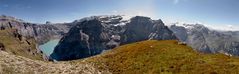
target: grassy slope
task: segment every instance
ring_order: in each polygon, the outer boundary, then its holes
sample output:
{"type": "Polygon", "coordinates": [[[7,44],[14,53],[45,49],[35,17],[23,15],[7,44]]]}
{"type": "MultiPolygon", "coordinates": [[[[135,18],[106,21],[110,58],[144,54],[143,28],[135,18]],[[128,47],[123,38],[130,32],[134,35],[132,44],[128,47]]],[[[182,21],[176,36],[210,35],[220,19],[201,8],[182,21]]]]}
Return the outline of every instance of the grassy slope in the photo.
{"type": "Polygon", "coordinates": [[[211,74],[219,73],[226,74],[230,73],[237,74],[239,73],[239,58],[226,56],[222,54],[206,54],[200,53],[193,51],[193,49],[187,46],[178,44],[177,41],[171,40],[159,41],[153,40],[148,41],[138,42],[136,43],[124,45],[112,50],[113,51],[108,51],[101,55],[88,59],[88,62],[96,63],[96,67],[98,67],[98,69],[107,70],[114,73],[127,74],[139,74],[146,73],[144,74],[159,73],[180,73],[184,74],[191,73],[189,74],[197,73],[195,74],[208,73],[213,73],[211,74]]]}
{"type": "Polygon", "coordinates": [[[42,58],[41,54],[37,53],[36,45],[36,41],[32,38],[33,39],[27,39],[31,44],[30,46],[26,41],[22,40],[24,41],[21,41],[18,39],[14,37],[12,33],[13,29],[7,29],[5,30],[0,30],[0,42],[4,44],[7,52],[17,55],[23,56],[31,59],[42,60],[42,58]],[[30,49],[30,52],[27,50],[30,49]]]}

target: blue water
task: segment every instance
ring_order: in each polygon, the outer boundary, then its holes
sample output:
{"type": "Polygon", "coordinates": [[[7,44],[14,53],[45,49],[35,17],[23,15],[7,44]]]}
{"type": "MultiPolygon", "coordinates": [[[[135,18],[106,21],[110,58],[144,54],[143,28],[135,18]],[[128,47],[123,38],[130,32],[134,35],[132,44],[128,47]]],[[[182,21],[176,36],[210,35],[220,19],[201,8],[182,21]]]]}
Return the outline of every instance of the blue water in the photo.
{"type": "Polygon", "coordinates": [[[44,44],[39,46],[39,47],[42,51],[42,52],[48,56],[50,56],[52,52],[53,52],[55,47],[58,43],[60,40],[61,39],[53,39],[55,40],[51,40],[44,44]]]}

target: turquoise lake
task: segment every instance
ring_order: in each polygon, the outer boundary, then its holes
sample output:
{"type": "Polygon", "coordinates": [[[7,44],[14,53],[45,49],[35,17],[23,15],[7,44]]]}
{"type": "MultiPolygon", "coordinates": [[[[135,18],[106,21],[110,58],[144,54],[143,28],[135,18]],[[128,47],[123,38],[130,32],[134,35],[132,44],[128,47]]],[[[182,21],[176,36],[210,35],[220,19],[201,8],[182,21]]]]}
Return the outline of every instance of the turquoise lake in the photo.
{"type": "Polygon", "coordinates": [[[44,44],[39,46],[39,47],[42,51],[42,52],[48,56],[50,56],[50,55],[54,50],[55,46],[57,45],[60,40],[61,39],[53,39],[55,40],[51,40],[44,44]]]}

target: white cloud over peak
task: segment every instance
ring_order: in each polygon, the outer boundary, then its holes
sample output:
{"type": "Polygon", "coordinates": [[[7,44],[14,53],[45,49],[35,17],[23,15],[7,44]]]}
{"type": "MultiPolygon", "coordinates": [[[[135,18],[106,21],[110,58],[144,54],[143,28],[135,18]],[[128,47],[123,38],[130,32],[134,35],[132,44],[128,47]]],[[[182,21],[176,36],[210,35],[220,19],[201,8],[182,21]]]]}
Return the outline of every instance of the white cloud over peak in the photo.
{"type": "Polygon", "coordinates": [[[118,14],[128,16],[132,16],[130,17],[135,16],[147,16],[152,18],[152,19],[156,18],[157,13],[155,12],[157,11],[156,7],[157,5],[156,0],[136,0],[132,1],[134,0],[130,1],[131,2],[135,2],[132,4],[133,3],[129,3],[129,1],[128,0],[126,1],[127,0],[123,1],[119,4],[122,5],[117,9],[114,11],[113,12],[114,14],[118,14]]]}
{"type": "Polygon", "coordinates": [[[189,0],[173,0],[174,5],[175,4],[179,4],[178,3],[187,1],[189,0]]]}
{"type": "Polygon", "coordinates": [[[178,4],[179,2],[179,0],[174,0],[173,2],[174,4],[178,4]]]}
{"type": "Polygon", "coordinates": [[[216,30],[225,31],[239,31],[239,26],[237,25],[208,25],[206,24],[205,26],[212,29],[216,30]]]}

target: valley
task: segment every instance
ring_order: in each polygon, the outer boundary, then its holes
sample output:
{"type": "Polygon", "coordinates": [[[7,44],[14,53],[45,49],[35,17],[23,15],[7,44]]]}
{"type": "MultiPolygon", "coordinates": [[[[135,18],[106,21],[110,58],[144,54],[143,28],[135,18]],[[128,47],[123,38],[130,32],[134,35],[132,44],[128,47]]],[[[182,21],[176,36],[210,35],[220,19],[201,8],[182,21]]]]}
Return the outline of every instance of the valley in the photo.
{"type": "Polygon", "coordinates": [[[128,20],[123,20],[123,17],[119,15],[114,15],[110,16],[93,16],[80,19],[70,23],[46,24],[33,24],[24,22],[9,16],[1,16],[0,44],[2,42],[0,53],[0,74],[12,74],[17,73],[24,74],[41,73],[45,74],[54,73],[61,74],[70,73],[77,74],[75,73],[94,74],[113,74],[150,73],[156,74],[161,73],[224,73],[238,73],[239,65],[239,60],[237,55],[238,45],[238,37],[239,33],[236,31],[222,31],[212,30],[200,24],[179,26],[177,25],[166,26],[162,20],[152,20],[151,18],[142,16],[135,16],[128,20]]]}

